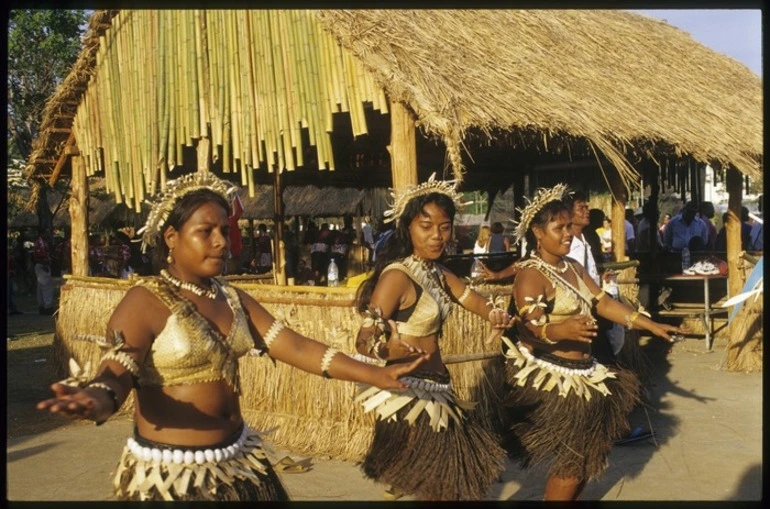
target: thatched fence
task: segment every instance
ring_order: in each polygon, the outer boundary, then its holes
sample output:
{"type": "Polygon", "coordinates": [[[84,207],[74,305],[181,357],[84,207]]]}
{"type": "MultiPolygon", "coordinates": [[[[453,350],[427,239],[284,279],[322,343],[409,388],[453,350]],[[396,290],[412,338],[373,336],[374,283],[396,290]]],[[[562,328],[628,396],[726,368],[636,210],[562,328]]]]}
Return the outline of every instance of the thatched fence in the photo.
{"type": "MultiPolygon", "coordinates": [[[[269,357],[247,356],[240,360],[243,392],[241,406],[245,420],[256,429],[268,431],[268,440],[300,454],[329,456],[347,460],[362,459],[371,439],[374,417],[353,404],[357,384],[341,381],[330,381],[301,371],[282,363],[274,363],[269,357]]],[[[347,352],[354,352],[354,338],[360,324],[354,304],[356,290],[347,288],[287,287],[235,282],[238,286],[254,297],[275,316],[285,320],[291,327],[301,333],[347,352]]],[[[94,339],[104,337],[109,317],[132,283],[126,280],[70,277],[62,290],[54,343],[56,374],[64,378],[70,356],[83,366],[90,362],[92,373],[97,368],[101,352],[94,339]]],[[[477,415],[485,419],[495,419],[499,391],[502,386],[502,357],[453,363],[448,365],[458,397],[479,402],[477,415]]],[[[495,350],[483,344],[489,329],[485,320],[458,307],[453,311],[440,342],[444,357],[495,350]]],[[[508,300],[511,286],[479,287],[482,293],[499,295],[508,300]]],[[[133,406],[129,400],[121,411],[128,412],[133,406]]]]}

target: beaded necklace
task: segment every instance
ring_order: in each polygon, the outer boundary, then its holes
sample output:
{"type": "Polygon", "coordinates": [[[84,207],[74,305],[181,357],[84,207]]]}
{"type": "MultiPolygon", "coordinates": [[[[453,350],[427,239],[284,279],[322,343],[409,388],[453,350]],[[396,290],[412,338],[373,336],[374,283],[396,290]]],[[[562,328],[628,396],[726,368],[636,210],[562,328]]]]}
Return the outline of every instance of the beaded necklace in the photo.
{"type": "Polygon", "coordinates": [[[161,277],[170,284],[178,288],[187,290],[199,296],[203,296],[210,299],[216,299],[218,292],[218,287],[215,280],[211,279],[211,287],[208,289],[193,283],[187,281],[183,281],[173,276],[166,270],[163,268],[160,272],[161,277]]]}

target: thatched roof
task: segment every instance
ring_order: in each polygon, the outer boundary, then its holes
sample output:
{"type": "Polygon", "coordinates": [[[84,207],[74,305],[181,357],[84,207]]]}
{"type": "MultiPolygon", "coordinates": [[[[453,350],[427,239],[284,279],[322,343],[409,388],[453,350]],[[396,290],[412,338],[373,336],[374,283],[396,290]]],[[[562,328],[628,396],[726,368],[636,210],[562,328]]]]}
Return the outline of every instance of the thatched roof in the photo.
{"type": "MultiPolygon", "coordinates": [[[[356,215],[361,213],[367,191],[353,188],[343,188],[307,186],[289,186],[284,191],[283,197],[285,206],[284,215],[289,216],[298,215],[316,217],[333,217],[347,215],[356,215]]],[[[248,219],[265,219],[274,217],[274,198],[272,186],[257,185],[255,189],[255,197],[245,196],[244,192],[241,197],[244,209],[243,218],[248,219]]],[[[363,214],[370,214],[372,210],[363,210],[363,214]]]]}
{"type": "MultiPolygon", "coordinates": [[[[537,140],[546,151],[575,139],[585,140],[631,178],[630,164],[646,153],[656,158],[688,155],[702,162],[732,165],[751,178],[761,177],[762,143],[762,83],[758,77],[741,64],[698,43],[685,32],[644,16],[617,10],[380,10],[271,11],[270,15],[312,18],[344,48],[339,62],[347,62],[349,53],[391,100],[404,102],[415,114],[423,130],[444,140],[455,171],[463,165],[458,158],[463,141],[475,136],[515,144],[537,140]]],[[[27,171],[29,175],[50,176],[66,140],[53,135],[52,127],[72,126],[72,106],[80,104],[90,77],[94,74],[99,34],[109,27],[114,11],[97,11],[91,21],[85,48],[72,72],[50,102],[27,171]]]]}

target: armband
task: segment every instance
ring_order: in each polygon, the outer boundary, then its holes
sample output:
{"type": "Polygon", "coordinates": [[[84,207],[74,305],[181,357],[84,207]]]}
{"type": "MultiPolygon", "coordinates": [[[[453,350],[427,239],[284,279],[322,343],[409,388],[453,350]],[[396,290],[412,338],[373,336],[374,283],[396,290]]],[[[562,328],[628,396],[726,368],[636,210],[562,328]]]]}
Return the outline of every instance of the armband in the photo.
{"type": "Polygon", "coordinates": [[[546,343],[551,345],[556,344],[556,341],[554,341],[548,338],[546,333],[547,331],[547,327],[551,323],[547,322],[542,325],[540,330],[539,339],[546,343]]]}
{"type": "Polygon", "coordinates": [[[269,349],[279,333],[285,328],[285,323],[280,320],[275,320],[270,327],[264,336],[263,339],[267,348],[269,349]]]}
{"type": "Polygon", "coordinates": [[[327,348],[321,362],[321,373],[324,378],[332,378],[328,371],[330,367],[332,359],[336,354],[341,353],[336,348],[328,347],[327,348]]]}
{"type": "Polygon", "coordinates": [[[465,289],[464,290],[460,296],[458,297],[458,301],[460,304],[464,304],[465,300],[470,296],[471,292],[471,290],[470,285],[466,285],[465,289]]]}
{"type": "Polygon", "coordinates": [[[102,357],[101,362],[111,360],[116,362],[126,368],[134,376],[138,377],[140,373],[139,367],[135,360],[126,353],[119,350],[111,350],[102,357]]]}

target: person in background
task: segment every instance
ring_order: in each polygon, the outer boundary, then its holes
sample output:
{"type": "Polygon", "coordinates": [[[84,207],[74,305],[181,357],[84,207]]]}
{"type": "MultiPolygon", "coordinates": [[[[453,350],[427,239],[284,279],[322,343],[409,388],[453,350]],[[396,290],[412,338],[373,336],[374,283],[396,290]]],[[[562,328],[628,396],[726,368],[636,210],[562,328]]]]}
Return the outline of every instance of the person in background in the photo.
{"type": "Polygon", "coordinates": [[[326,280],[330,257],[329,253],[331,241],[331,231],[328,223],[323,223],[315,235],[310,248],[311,262],[311,266],[315,276],[315,281],[319,284],[326,280]]]}
{"type": "Polygon", "coordinates": [[[491,231],[490,227],[486,225],[482,225],[479,230],[478,236],[474,244],[473,253],[476,254],[484,254],[488,252],[489,241],[491,236],[491,231]]]}
{"type": "Polygon", "coordinates": [[[763,201],[763,197],[761,194],[758,201],[759,207],[757,216],[760,220],[755,220],[750,233],[750,241],[748,250],[753,251],[763,251],[763,201]]]}
{"type": "Polygon", "coordinates": [[[349,249],[348,238],[348,234],[343,230],[335,230],[330,233],[329,259],[334,261],[338,268],[338,276],[340,282],[345,280],[347,276],[348,262],[348,253],[349,249]]]}
{"type": "Polygon", "coordinates": [[[637,221],[633,209],[625,209],[625,216],[624,226],[625,230],[625,239],[626,243],[625,247],[626,253],[631,253],[635,251],[637,234],[636,235],[637,221]]]}
{"type": "Polygon", "coordinates": [[[414,355],[408,362],[382,367],[360,362],[331,347],[295,332],[247,293],[221,278],[227,260],[229,233],[230,184],[208,173],[192,173],[166,183],[166,190],[154,202],[143,232],[143,245],[154,245],[160,274],[139,280],[128,290],[109,318],[104,341],[106,351],[94,377],[77,373],[51,386],[53,397],[39,402],[36,408],[76,419],[87,419],[103,425],[117,411],[133,391],[135,399],[132,436],[126,442],[114,476],[115,496],[118,500],[147,501],[286,501],[289,495],[269,461],[260,434],[248,428],[240,408],[241,385],[238,359],[255,349],[261,354],[317,376],[365,383],[386,390],[403,390],[408,386],[401,379],[428,361],[425,355],[414,355]]]}
{"type": "Polygon", "coordinates": [[[257,274],[264,274],[270,272],[272,269],[272,264],[273,260],[272,255],[272,239],[268,233],[266,224],[260,223],[258,226],[257,236],[255,240],[255,257],[251,264],[257,274]]]}
{"type": "Polygon", "coordinates": [[[504,228],[501,222],[494,222],[491,226],[491,233],[488,245],[487,253],[493,253],[506,252],[510,251],[510,242],[507,236],[504,235],[504,228]]]}
{"type": "Polygon", "coordinates": [[[40,315],[51,315],[54,311],[54,284],[51,271],[51,256],[49,242],[45,239],[49,236],[47,230],[39,229],[37,238],[34,243],[33,257],[34,263],[34,271],[37,283],[37,301],[40,315]]]}
{"type": "Polygon", "coordinates": [[[642,253],[646,253],[650,251],[651,247],[651,242],[659,242],[659,236],[656,228],[653,232],[652,224],[649,218],[654,212],[654,203],[649,200],[643,204],[641,217],[638,222],[637,230],[636,251],[642,253]]]}
{"type": "Polygon", "coordinates": [[[671,219],[671,214],[665,213],[662,218],[661,223],[658,229],[659,242],[661,246],[664,246],[664,232],[667,225],[671,219]]]}
{"type": "Polygon", "coordinates": [[[371,223],[371,217],[365,217],[361,228],[362,244],[367,250],[367,264],[371,264],[374,251],[375,239],[374,241],[373,229],[371,223]]]}
{"type": "Polygon", "coordinates": [[[14,260],[13,251],[9,246],[7,253],[7,272],[8,276],[6,281],[7,287],[7,315],[19,315],[24,314],[16,307],[14,300],[14,289],[16,273],[16,265],[14,260]]]}
{"type": "Polygon", "coordinates": [[[751,231],[752,227],[751,220],[749,213],[749,209],[745,206],[741,206],[741,250],[748,250],[751,242],[751,231]]]}
{"type": "Polygon", "coordinates": [[[613,252],[611,220],[608,216],[605,215],[602,227],[597,229],[596,231],[601,240],[602,246],[602,258],[604,262],[612,261],[613,256],[613,252]]]}
{"type": "Polygon", "coordinates": [[[708,229],[705,223],[701,219],[697,217],[698,207],[695,202],[689,201],[683,207],[680,213],[674,216],[668,223],[664,232],[664,246],[668,251],[681,252],[683,248],[689,246],[691,238],[695,236],[700,236],[704,246],[708,241],[708,229]]]}
{"type": "Polygon", "coordinates": [[[713,219],[715,215],[715,207],[711,201],[702,201],[699,208],[699,217],[707,227],[708,233],[708,238],[706,242],[706,249],[711,251],[715,250],[715,246],[717,234],[716,226],[713,223],[713,219]]]}
{"type": "Polygon", "coordinates": [[[313,270],[308,266],[306,261],[303,257],[298,260],[297,271],[295,277],[295,284],[305,286],[315,286],[316,284],[315,276],[313,270]]]}
{"type": "Polygon", "coordinates": [[[602,246],[602,240],[598,233],[598,229],[603,227],[605,216],[604,212],[600,209],[596,208],[589,209],[589,225],[583,231],[584,236],[588,242],[592,254],[597,264],[603,263],[604,260],[602,246]]]}

